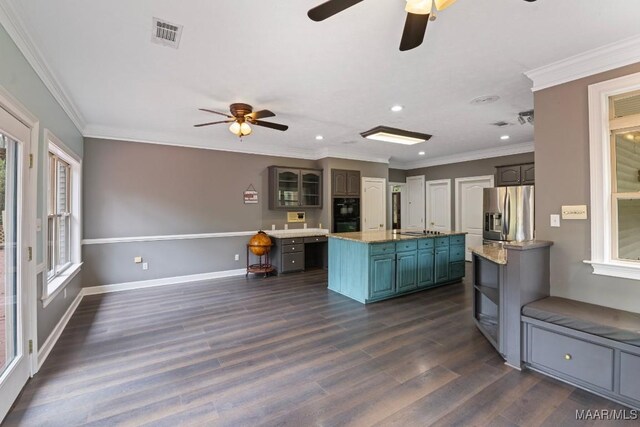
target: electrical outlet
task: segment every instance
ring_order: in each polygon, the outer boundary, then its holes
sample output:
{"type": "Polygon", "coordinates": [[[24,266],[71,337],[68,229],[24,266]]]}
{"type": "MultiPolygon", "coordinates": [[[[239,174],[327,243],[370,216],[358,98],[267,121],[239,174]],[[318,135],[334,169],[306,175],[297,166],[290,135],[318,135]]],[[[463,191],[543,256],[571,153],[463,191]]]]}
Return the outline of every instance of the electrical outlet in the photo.
{"type": "Polygon", "coordinates": [[[560,227],[560,215],[556,214],[552,214],[551,216],[550,214],[550,226],[553,227],[560,227]]]}
{"type": "Polygon", "coordinates": [[[284,224],[284,230],[288,230],[288,224],[284,224]]]}
{"type": "Polygon", "coordinates": [[[144,270],[148,270],[149,267],[147,262],[143,262],[145,263],[142,263],[142,269],[144,270]]]}
{"type": "Polygon", "coordinates": [[[235,254],[235,258],[234,256],[235,261],[239,261],[239,254],[235,254]]]}
{"type": "Polygon", "coordinates": [[[304,229],[307,229],[307,223],[304,223],[303,226],[304,229]]]}
{"type": "Polygon", "coordinates": [[[134,257],[134,263],[138,264],[141,263],[142,263],[142,258],[141,256],[138,256],[134,257]]]}
{"type": "Polygon", "coordinates": [[[271,225],[271,230],[276,230],[276,225],[274,224],[271,225]]]}

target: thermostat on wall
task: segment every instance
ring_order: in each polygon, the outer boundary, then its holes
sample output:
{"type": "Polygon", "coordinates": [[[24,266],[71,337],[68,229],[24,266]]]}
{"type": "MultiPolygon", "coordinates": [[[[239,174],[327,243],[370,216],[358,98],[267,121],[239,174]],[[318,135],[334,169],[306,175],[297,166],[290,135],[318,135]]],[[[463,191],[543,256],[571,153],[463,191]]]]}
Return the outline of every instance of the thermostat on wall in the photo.
{"type": "Polygon", "coordinates": [[[294,223],[298,223],[305,222],[305,212],[288,212],[287,215],[287,222],[294,223]]]}

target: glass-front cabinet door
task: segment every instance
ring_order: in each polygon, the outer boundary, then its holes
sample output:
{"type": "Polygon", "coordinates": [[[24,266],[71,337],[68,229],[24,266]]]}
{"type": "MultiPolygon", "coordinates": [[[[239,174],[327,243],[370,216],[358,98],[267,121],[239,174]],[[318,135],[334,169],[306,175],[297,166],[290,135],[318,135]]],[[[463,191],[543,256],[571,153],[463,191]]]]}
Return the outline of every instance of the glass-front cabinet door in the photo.
{"type": "Polygon", "coordinates": [[[297,169],[277,169],[277,185],[276,183],[277,191],[277,207],[300,207],[300,171],[297,169]]]}
{"type": "Polygon", "coordinates": [[[305,170],[301,171],[302,180],[301,201],[303,206],[308,207],[320,207],[322,200],[322,180],[321,173],[317,171],[305,170]]]}

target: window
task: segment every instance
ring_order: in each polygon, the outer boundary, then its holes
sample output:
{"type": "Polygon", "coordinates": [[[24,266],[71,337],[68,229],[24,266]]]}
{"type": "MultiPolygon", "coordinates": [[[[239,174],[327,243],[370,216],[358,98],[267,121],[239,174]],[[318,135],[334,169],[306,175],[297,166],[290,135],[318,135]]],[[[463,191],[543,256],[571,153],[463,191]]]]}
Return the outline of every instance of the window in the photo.
{"type": "Polygon", "coordinates": [[[48,233],[47,276],[49,280],[61,274],[71,263],[70,255],[71,241],[71,214],[70,210],[71,204],[70,184],[71,178],[71,166],[50,151],[49,157],[48,215],[47,226],[48,233]]]}
{"type": "Polygon", "coordinates": [[[640,279],[640,73],[589,86],[590,128],[591,183],[591,223],[592,259],[588,261],[593,267],[595,274],[634,279],[640,279]]]}
{"type": "Polygon", "coordinates": [[[43,285],[43,302],[45,306],[73,279],[80,269],[80,245],[81,233],[80,202],[81,164],[79,158],[49,131],[44,131],[48,142],[47,173],[46,240],[46,278],[43,285]]]}

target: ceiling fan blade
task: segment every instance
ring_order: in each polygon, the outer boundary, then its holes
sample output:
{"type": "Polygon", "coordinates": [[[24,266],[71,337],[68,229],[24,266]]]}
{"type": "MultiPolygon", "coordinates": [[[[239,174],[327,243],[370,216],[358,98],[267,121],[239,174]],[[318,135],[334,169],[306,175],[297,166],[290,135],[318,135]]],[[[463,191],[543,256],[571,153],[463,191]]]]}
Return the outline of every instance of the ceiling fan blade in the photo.
{"type": "Polygon", "coordinates": [[[200,124],[194,125],[194,127],[200,127],[212,125],[216,124],[229,123],[230,123],[236,120],[224,120],[226,121],[221,121],[211,122],[200,124]]]}
{"type": "Polygon", "coordinates": [[[364,0],[330,0],[313,8],[308,11],[308,17],[312,20],[317,22],[322,21],[359,3],[364,0]]]}
{"type": "Polygon", "coordinates": [[[408,13],[400,45],[400,51],[408,51],[421,45],[424,39],[430,15],[425,13],[425,15],[408,13]]]}
{"type": "Polygon", "coordinates": [[[213,110],[200,108],[199,110],[202,111],[216,114],[224,116],[230,118],[234,118],[234,117],[225,113],[218,112],[213,110]]]}
{"type": "Polygon", "coordinates": [[[262,111],[253,112],[245,116],[251,118],[251,119],[256,120],[269,117],[274,117],[275,115],[276,114],[269,110],[260,110],[262,111]]]}
{"type": "Polygon", "coordinates": [[[258,120],[250,122],[255,125],[277,130],[282,131],[286,131],[288,128],[288,126],[280,124],[269,122],[259,121],[258,120]]]}

